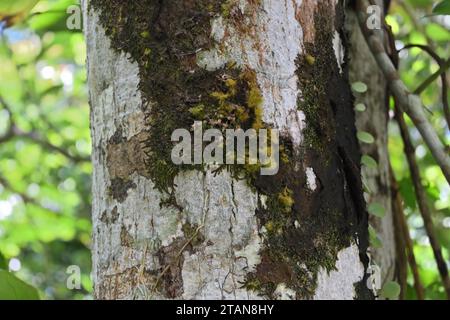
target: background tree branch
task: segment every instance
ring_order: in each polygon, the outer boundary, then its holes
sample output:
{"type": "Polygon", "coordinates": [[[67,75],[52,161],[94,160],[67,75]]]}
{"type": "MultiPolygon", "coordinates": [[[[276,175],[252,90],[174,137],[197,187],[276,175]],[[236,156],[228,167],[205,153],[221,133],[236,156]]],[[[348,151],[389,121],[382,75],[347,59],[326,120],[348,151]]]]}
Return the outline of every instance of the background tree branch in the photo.
{"type": "Polygon", "coordinates": [[[383,72],[388,82],[393,95],[395,96],[402,110],[407,113],[419,131],[441,169],[448,183],[450,183],[450,157],[447,149],[442,142],[424,113],[424,107],[419,97],[409,92],[405,85],[401,80],[399,75],[396,69],[388,55],[384,46],[379,37],[374,30],[369,29],[366,24],[368,19],[367,8],[371,3],[366,0],[361,0],[356,2],[358,19],[360,27],[373,54],[380,68],[383,72]]]}

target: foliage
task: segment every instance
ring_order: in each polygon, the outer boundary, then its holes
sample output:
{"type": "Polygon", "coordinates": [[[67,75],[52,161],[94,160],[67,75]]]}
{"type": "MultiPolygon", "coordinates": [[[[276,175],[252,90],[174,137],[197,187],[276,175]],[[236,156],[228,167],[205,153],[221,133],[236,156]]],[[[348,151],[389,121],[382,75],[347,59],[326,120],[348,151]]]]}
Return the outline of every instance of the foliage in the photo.
{"type": "MultiPolygon", "coordinates": [[[[2,31],[0,47],[0,97],[4,103],[0,103],[0,249],[7,263],[13,258],[19,260],[22,268],[14,274],[35,285],[43,298],[56,299],[74,298],[78,299],[89,298],[91,293],[90,268],[90,184],[91,179],[89,122],[85,68],[85,45],[81,30],[69,31],[66,26],[66,8],[77,2],[67,0],[40,1],[27,18],[21,23],[2,31]],[[78,265],[82,272],[82,290],[69,290],[66,286],[66,269],[71,265],[78,265]],[[12,127],[15,135],[7,136],[12,127]]],[[[0,277],[0,281],[10,280],[13,274],[8,274],[8,279],[0,277]]],[[[5,0],[0,0],[0,10],[4,5],[5,0]]],[[[0,291],[0,298],[6,297],[0,291]]]]}
{"type": "MultiPolygon", "coordinates": [[[[450,1],[414,0],[393,1],[387,19],[395,35],[397,50],[408,44],[415,44],[428,45],[444,60],[449,59],[450,45],[450,28],[448,12],[450,1]]],[[[411,178],[403,149],[403,144],[396,124],[392,121],[390,125],[389,138],[389,148],[391,160],[404,202],[410,233],[414,243],[414,251],[419,268],[419,272],[425,289],[425,298],[430,299],[445,299],[445,294],[421,216],[419,212],[413,189],[411,178]]],[[[439,168],[435,163],[429,151],[424,145],[420,136],[408,117],[409,132],[416,148],[415,153],[422,177],[422,183],[426,189],[437,235],[444,252],[444,257],[448,264],[450,253],[450,188],[439,168]]],[[[426,53],[416,47],[408,50],[400,50],[400,75],[405,84],[413,91],[434,72],[439,69],[439,65],[426,53]]],[[[450,134],[444,116],[442,98],[442,85],[439,78],[421,94],[422,100],[428,109],[427,115],[443,141],[449,146],[450,134]]],[[[412,274],[408,275],[407,299],[417,299],[413,286],[412,274]]]]}
{"type": "Polygon", "coordinates": [[[37,290],[31,286],[19,279],[9,272],[4,270],[0,270],[0,300],[39,300],[39,295],[37,290]]]}
{"type": "Polygon", "coordinates": [[[400,288],[399,284],[393,281],[388,281],[383,287],[381,291],[381,296],[384,298],[392,300],[397,299],[400,293],[401,288],[400,288]]]}
{"type": "Polygon", "coordinates": [[[450,15],[450,2],[449,0],[445,0],[440,2],[435,6],[434,7],[432,11],[435,14],[450,15]]]}

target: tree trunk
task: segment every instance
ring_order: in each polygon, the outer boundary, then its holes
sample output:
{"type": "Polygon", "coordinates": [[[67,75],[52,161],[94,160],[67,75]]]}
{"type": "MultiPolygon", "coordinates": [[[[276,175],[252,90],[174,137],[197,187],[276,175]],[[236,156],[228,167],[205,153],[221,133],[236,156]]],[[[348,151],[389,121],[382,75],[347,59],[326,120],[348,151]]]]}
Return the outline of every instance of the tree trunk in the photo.
{"type": "MultiPolygon", "coordinates": [[[[368,88],[367,92],[355,96],[355,105],[361,103],[365,105],[366,110],[362,112],[356,112],[356,123],[358,130],[369,132],[375,139],[375,143],[369,144],[360,142],[362,154],[372,157],[379,164],[374,168],[363,165],[362,176],[367,189],[366,198],[368,205],[372,204],[381,205],[385,213],[384,217],[370,216],[370,223],[376,231],[381,243],[381,247],[370,248],[371,263],[378,266],[379,277],[381,281],[381,285],[394,279],[405,266],[396,265],[396,242],[394,228],[394,221],[391,202],[392,201],[389,166],[388,141],[388,134],[389,108],[386,100],[387,94],[387,83],[366,43],[358,24],[357,18],[354,12],[348,9],[346,23],[350,44],[348,52],[350,61],[349,74],[351,82],[364,82],[368,88]]],[[[383,0],[376,0],[382,14],[384,9],[383,0]]]]}
{"type": "Polygon", "coordinates": [[[99,299],[360,299],[373,297],[367,287],[368,247],[368,220],[360,176],[360,149],[356,137],[355,116],[348,74],[348,42],[344,27],[344,1],[272,0],[235,0],[111,1],[91,0],[84,3],[88,52],[88,79],[90,92],[94,174],[93,181],[93,270],[95,297],[99,299]],[[280,134],[280,160],[278,174],[261,176],[258,166],[242,165],[175,165],[171,160],[171,135],[175,129],[191,129],[196,119],[208,128],[278,129],[280,134]]]}

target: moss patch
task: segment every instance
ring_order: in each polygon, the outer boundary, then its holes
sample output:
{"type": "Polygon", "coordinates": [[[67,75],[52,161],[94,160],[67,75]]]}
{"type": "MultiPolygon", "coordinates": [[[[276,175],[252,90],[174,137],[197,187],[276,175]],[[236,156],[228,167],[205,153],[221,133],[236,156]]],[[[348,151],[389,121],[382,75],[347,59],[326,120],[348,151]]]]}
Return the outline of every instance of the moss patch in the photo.
{"type": "Polygon", "coordinates": [[[190,166],[181,167],[173,165],[170,157],[173,144],[169,142],[173,130],[181,128],[190,129],[194,120],[204,120],[204,126],[221,128],[262,128],[260,104],[262,100],[254,72],[235,68],[232,64],[213,72],[207,71],[197,66],[197,53],[212,48],[211,29],[211,19],[230,9],[230,16],[236,5],[233,1],[203,0],[175,0],[171,1],[151,0],[130,1],[110,0],[112,1],[91,0],[91,5],[100,11],[100,20],[115,50],[128,52],[131,58],[139,64],[140,82],[139,88],[142,93],[150,127],[149,136],[145,143],[147,155],[146,161],[149,175],[159,190],[169,191],[173,185],[173,180],[180,170],[194,168],[190,166]]]}

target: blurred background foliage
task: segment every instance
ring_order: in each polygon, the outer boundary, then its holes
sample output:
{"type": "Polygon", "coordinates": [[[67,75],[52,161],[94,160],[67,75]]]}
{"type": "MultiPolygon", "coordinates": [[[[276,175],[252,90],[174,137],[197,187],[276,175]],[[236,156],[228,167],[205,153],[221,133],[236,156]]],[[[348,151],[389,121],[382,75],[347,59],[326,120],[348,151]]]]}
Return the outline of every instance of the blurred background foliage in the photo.
{"type": "MultiPolygon", "coordinates": [[[[386,20],[391,27],[396,39],[395,47],[399,50],[409,44],[427,45],[431,48],[444,60],[450,59],[450,8],[440,14],[433,13],[433,8],[442,1],[422,0],[393,0],[386,20]]],[[[445,299],[446,297],[442,283],[417,204],[399,130],[395,122],[391,121],[389,128],[389,147],[391,162],[400,187],[411,236],[414,242],[414,251],[419,268],[420,275],[425,291],[425,297],[429,299],[445,299]]],[[[415,153],[422,177],[422,183],[425,187],[437,235],[443,250],[444,257],[449,267],[450,247],[450,188],[440,169],[436,164],[431,154],[424,144],[417,130],[407,117],[410,135],[416,148],[415,153]]],[[[422,82],[439,69],[439,65],[425,52],[417,48],[402,50],[399,54],[400,61],[399,68],[402,79],[411,91],[415,90],[422,82]]],[[[450,132],[444,116],[442,94],[442,84],[439,78],[421,94],[422,101],[428,109],[427,115],[442,140],[448,145],[450,144],[450,132]]],[[[412,275],[408,274],[407,299],[416,299],[412,275]]],[[[450,4],[450,0],[441,3],[450,4]]],[[[450,101],[447,94],[446,100],[450,101]]]]}
{"type": "MultiPolygon", "coordinates": [[[[66,11],[69,6],[78,4],[76,0],[41,0],[22,21],[15,21],[12,27],[4,24],[0,40],[0,269],[7,269],[18,277],[38,288],[40,296],[47,299],[89,299],[92,295],[90,251],[90,177],[92,168],[90,162],[89,110],[86,84],[85,45],[81,30],[69,30],[65,24],[69,15],[66,11]],[[79,291],[66,289],[67,268],[72,265],[78,265],[82,272],[82,287],[79,291]]],[[[396,124],[392,121],[389,130],[389,146],[392,164],[405,204],[405,209],[421,278],[425,287],[426,299],[445,299],[445,294],[417,205],[400,135],[396,124]]],[[[450,35],[450,15],[433,15],[432,10],[438,1],[426,0],[393,0],[387,20],[395,35],[397,50],[410,43],[429,45],[443,59],[449,59],[450,35]]],[[[407,118],[416,152],[437,232],[448,263],[450,254],[450,188],[416,130],[407,118]]],[[[425,53],[416,48],[400,52],[400,69],[402,78],[412,91],[440,66],[425,53]]],[[[420,95],[429,110],[428,116],[444,142],[450,144],[450,133],[445,122],[441,95],[442,83],[436,81],[420,95]]],[[[411,275],[408,276],[407,299],[416,299],[411,275]]],[[[0,5],[16,0],[0,0],[0,5]]]]}
{"type": "Polygon", "coordinates": [[[69,15],[65,10],[78,2],[71,0],[38,1],[26,19],[2,31],[0,47],[0,99],[4,100],[0,105],[0,251],[8,263],[7,267],[19,277],[38,288],[42,298],[57,299],[89,299],[92,287],[89,275],[91,267],[89,247],[91,226],[90,219],[90,184],[91,178],[89,120],[89,112],[86,82],[85,60],[86,53],[84,39],[81,30],[69,30],[66,25],[69,15]],[[68,290],[66,286],[66,269],[71,265],[78,265],[82,272],[82,290],[68,290]]]}

